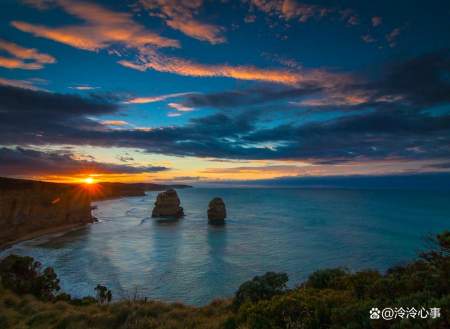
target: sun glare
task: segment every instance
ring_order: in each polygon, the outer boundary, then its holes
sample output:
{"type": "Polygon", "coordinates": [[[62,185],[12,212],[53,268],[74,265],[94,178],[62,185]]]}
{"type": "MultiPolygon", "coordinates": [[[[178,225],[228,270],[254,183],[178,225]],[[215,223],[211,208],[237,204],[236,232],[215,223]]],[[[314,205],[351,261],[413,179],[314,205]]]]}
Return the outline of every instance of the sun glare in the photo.
{"type": "Polygon", "coordinates": [[[84,179],[84,183],[87,184],[93,184],[95,182],[94,179],[95,178],[89,177],[88,177],[84,179]]]}

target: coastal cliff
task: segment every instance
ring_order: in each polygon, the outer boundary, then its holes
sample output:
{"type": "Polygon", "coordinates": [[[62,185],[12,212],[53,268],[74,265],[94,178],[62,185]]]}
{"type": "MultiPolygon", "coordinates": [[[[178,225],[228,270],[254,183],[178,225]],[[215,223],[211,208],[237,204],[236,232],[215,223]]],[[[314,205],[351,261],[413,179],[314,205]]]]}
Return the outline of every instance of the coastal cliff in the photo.
{"type": "Polygon", "coordinates": [[[76,228],[94,221],[91,212],[91,201],[97,201],[122,197],[139,196],[144,196],[146,191],[165,190],[169,188],[188,188],[188,185],[166,185],[147,183],[136,183],[132,184],[103,182],[91,187],[81,184],[65,184],[0,177],[0,248],[16,242],[25,240],[45,234],[76,228]]]}
{"type": "Polygon", "coordinates": [[[80,186],[76,185],[51,183],[35,181],[4,178],[0,178],[0,247],[7,245],[7,244],[63,229],[68,229],[77,227],[93,221],[91,214],[91,198],[88,192],[80,186]]]}

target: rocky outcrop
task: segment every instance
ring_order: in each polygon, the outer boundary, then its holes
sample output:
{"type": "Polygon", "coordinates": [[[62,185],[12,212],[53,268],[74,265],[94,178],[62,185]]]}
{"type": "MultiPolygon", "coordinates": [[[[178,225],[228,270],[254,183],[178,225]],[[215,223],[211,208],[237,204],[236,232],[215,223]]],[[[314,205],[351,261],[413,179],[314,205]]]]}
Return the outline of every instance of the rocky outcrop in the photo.
{"type": "Polygon", "coordinates": [[[209,223],[214,224],[224,224],[226,216],[226,210],[224,201],[221,198],[217,197],[210,201],[207,212],[208,218],[209,223]]]}
{"type": "Polygon", "coordinates": [[[152,212],[152,217],[167,217],[180,218],[184,216],[183,208],[180,205],[180,201],[178,197],[177,192],[173,189],[169,189],[169,190],[159,193],[156,200],[155,205],[152,212]]]}
{"type": "Polygon", "coordinates": [[[88,192],[79,186],[68,184],[60,184],[35,181],[4,178],[0,178],[0,247],[7,245],[12,242],[27,239],[44,234],[58,231],[59,230],[73,228],[93,221],[91,214],[90,196],[88,192]]]}

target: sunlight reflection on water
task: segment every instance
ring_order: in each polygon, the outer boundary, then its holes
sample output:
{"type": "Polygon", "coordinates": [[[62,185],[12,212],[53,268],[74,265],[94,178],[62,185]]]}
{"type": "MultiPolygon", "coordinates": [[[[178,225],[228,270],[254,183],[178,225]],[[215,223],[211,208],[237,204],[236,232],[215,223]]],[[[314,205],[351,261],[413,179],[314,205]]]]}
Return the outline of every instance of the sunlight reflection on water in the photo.
{"type": "Polygon", "coordinates": [[[56,235],[19,244],[3,252],[32,255],[46,265],[53,266],[61,279],[62,289],[76,296],[92,295],[94,286],[101,282],[111,288],[116,299],[133,295],[135,288],[141,296],[170,301],[181,301],[193,304],[204,304],[217,297],[231,296],[242,282],[266,271],[284,271],[289,274],[291,286],[297,283],[314,270],[325,267],[345,266],[351,269],[376,268],[383,270],[389,266],[412,259],[422,247],[422,238],[425,234],[449,228],[449,194],[441,192],[356,190],[258,189],[197,189],[179,190],[180,198],[186,214],[185,218],[175,222],[157,221],[150,216],[156,193],[151,191],[144,197],[125,198],[98,202],[95,214],[101,222],[63,235],[56,235]],[[207,203],[215,196],[221,196],[226,203],[228,215],[227,224],[222,227],[208,226],[206,216],[207,203]]]}

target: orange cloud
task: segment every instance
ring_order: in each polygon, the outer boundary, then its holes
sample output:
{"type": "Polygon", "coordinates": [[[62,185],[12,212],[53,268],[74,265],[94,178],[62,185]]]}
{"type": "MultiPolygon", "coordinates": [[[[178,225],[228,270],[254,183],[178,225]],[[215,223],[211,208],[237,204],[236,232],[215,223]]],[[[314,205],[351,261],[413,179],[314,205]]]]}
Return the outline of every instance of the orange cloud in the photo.
{"type": "MultiPolygon", "coordinates": [[[[128,104],[139,104],[152,103],[162,101],[171,98],[181,97],[186,95],[193,94],[192,92],[187,92],[183,93],[177,93],[161,95],[156,96],[144,97],[138,97],[129,99],[125,102],[123,103],[128,104]]],[[[124,64],[122,65],[126,66],[128,65],[124,64]]],[[[134,68],[136,67],[132,67],[130,68],[134,68]]]]}
{"type": "Polygon", "coordinates": [[[14,21],[11,24],[16,28],[24,32],[32,33],[33,35],[46,38],[78,48],[86,50],[95,51],[119,44],[129,48],[143,49],[149,45],[157,47],[179,47],[178,41],[160,36],[148,30],[141,25],[133,21],[132,16],[128,13],[123,13],[115,12],[100,6],[82,1],[60,0],[56,0],[56,3],[68,13],[86,22],[81,25],[74,25],[59,27],[48,27],[24,22],[14,21]]]}
{"type": "MultiPolygon", "coordinates": [[[[290,85],[296,85],[302,82],[320,81],[323,85],[334,83],[337,75],[318,70],[266,69],[250,66],[233,66],[225,64],[203,64],[180,58],[162,55],[153,48],[147,46],[166,47],[179,47],[178,41],[161,37],[147,30],[142,26],[134,22],[130,14],[113,12],[103,7],[81,1],[61,0],[55,0],[55,3],[62,7],[68,13],[85,21],[84,25],[71,25],[57,28],[31,24],[23,22],[13,21],[12,25],[22,31],[31,33],[37,36],[44,37],[85,50],[96,51],[119,44],[137,50],[138,59],[134,61],[126,60],[118,61],[123,66],[142,71],[149,69],[186,76],[199,77],[224,77],[242,80],[260,81],[290,85]]],[[[201,0],[191,5],[187,1],[178,9],[174,9],[181,3],[175,0],[174,5],[163,6],[162,10],[167,17],[190,17],[189,15],[181,14],[184,10],[192,15],[201,4],[201,0]]],[[[151,97],[131,100],[126,103],[147,103],[160,100],[151,97]]],[[[115,49],[108,49],[112,52],[118,53],[115,49]]]]}
{"type": "Polygon", "coordinates": [[[281,69],[264,69],[252,66],[233,66],[224,64],[212,65],[203,64],[176,57],[165,56],[160,54],[155,51],[146,51],[146,53],[140,56],[138,60],[134,62],[126,60],[119,61],[119,64],[134,69],[144,71],[151,69],[161,72],[165,72],[172,73],[184,76],[201,77],[224,77],[242,80],[261,81],[289,85],[297,85],[301,83],[311,82],[315,82],[325,86],[333,86],[349,79],[351,77],[322,70],[303,70],[281,69]]]}
{"type": "Polygon", "coordinates": [[[34,60],[39,63],[53,63],[56,61],[54,57],[46,54],[40,53],[34,48],[25,48],[18,45],[14,43],[6,41],[0,39],[0,49],[4,50],[12,55],[17,58],[24,59],[30,59],[34,60]]]}
{"type": "Polygon", "coordinates": [[[45,38],[69,45],[76,48],[93,51],[106,47],[102,40],[96,39],[93,35],[89,35],[90,28],[86,26],[82,27],[77,27],[49,28],[41,25],[31,24],[25,22],[13,21],[11,25],[21,31],[24,32],[30,33],[36,36],[45,38]]]}
{"type": "Polygon", "coordinates": [[[128,122],[120,120],[105,120],[101,122],[102,125],[115,126],[123,126],[128,125],[128,122]]]}
{"type": "Polygon", "coordinates": [[[317,98],[304,100],[296,104],[304,106],[319,107],[324,106],[354,106],[366,103],[370,100],[368,95],[343,95],[336,93],[337,94],[328,95],[324,98],[317,98]]]}
{"type": "Polygon", "coordinates": [[[26,63],[19,59],[13,58],[8,58],[1,56],[0,57],[0,67],[2,67],[10,69],[19,69],[36,70],[42,68],[42,65],[41,65],[37,63],[26,63]]]}
{"type": "Polygon", "coordinates": [[[291,85],[296,84],[302,81],[302,76],[295,72],[281,69],[263,69],[251,66],[210,65],[202,64],[175,57],[162,56],[154,51],[151,55],[144,57],[141,56],[139,64],[125,60],[118,61],[120,64],[127,67],[144,71],[148,69],[152,69],[161,72],[173,73],[184,76],[205,77],[225,77],[243,80],[264,81],[291,85]]]}
{"type": "Polygon", "coordinates": [[[194,18],[194,15],[203,4],[203,0],[184,1],[182,0],[140,0],[141,5],[147,10],[159,12],[158,16],[164,19],[167,25],[173,29],[178,30],[186,35],[196,39],[209,42],[212,44],[222,43],[226,41],[225,37],[221,35],[225,28],[215,25],[202,22],[194,18]]]}
{"type": "Polygon", "coordinates": [[[185,105],[177,103],[169,103],[168,106],[180,112],[189,112],[194,111],[194,108],[185,106],[185,105]]]}
{"type": "Polygon", "coordinates": [[[34,70],[42,68],[44,64],[53,63],[56,61],[55,58],[47,54],[40,53],[40,52],[33,48],[25,48],[18,45],[14,43],[3,40],[0,39],[0,49],[8,53],[14,57],[10,58],[0,56],[0,66],[5,68],[16,69],[16,68],[23,69],[34,70]],[[32,61],[30,62],[25,62],[25,60],[32,61]]]}

